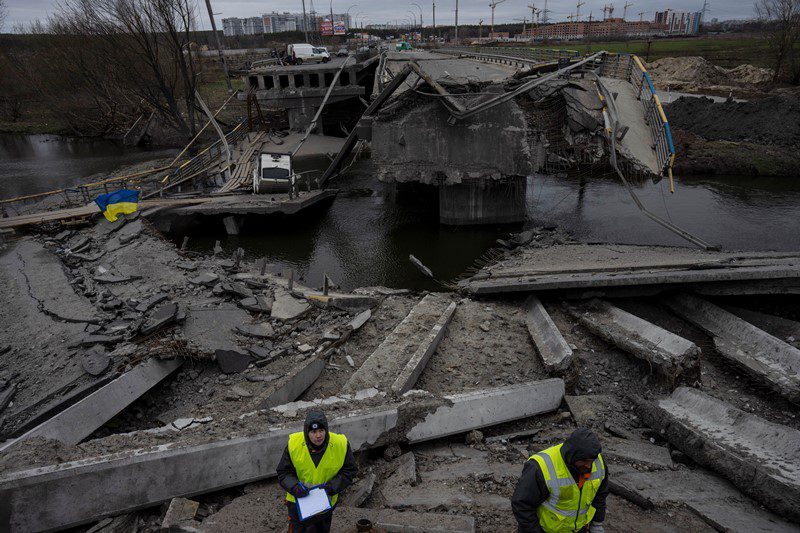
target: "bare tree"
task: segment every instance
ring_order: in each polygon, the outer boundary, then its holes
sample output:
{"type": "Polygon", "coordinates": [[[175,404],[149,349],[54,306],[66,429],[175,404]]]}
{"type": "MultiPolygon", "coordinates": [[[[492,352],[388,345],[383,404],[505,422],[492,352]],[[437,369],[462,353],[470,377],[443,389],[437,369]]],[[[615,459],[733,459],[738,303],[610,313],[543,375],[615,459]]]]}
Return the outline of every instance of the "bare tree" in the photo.
{"type": "MultiPolygon", "coordinates": [[[[56,41],[47,47],[54,68],[62,73],[65,80],[76,83],[85,101],[94,111],[95,118],[106,123],[103,127],[116,127],[121,107],[135,114],[149,108],[157,112],[164,122],[186,137],[196,134],[196,112],[195,97],[197,64],[192,50],[195,14],[192,0],[64,0],[57,15],[50,19],[46,34],[56,41]]],[[[70,95],[62,92],[62,98],[70,99],[70,95]]]]}
{"type": "Polygon", "coordinates": [[[800,84],[800,53],[797,48],[800,43],[800,0],[756,0],[754,7],[757,18],[764,23],[765,37],[774,55],[774,66],[775,74],[774,81],[784,80],[794,84],[800,84]]]}
{"type": "Polygon", "coordinates": [[[0,30],[2,30],[7,14],[7,7],[6,0],[0,0],[0,30]]]}

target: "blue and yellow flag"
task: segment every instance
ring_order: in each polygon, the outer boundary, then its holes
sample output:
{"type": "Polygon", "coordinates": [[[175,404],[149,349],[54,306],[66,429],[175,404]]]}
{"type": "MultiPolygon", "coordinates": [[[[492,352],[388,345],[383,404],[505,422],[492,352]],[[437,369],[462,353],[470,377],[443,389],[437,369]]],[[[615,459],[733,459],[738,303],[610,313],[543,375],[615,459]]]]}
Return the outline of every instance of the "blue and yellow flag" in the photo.
{"type": "Polygon", "coordinates": [[[115,222],[120,214],[129,214],[134,212],[138,209],[139,191],[135,190],[122,189],[117,191],[100,195],[96,198],[95,202],[98,206],[108,221],[115,222]]]}

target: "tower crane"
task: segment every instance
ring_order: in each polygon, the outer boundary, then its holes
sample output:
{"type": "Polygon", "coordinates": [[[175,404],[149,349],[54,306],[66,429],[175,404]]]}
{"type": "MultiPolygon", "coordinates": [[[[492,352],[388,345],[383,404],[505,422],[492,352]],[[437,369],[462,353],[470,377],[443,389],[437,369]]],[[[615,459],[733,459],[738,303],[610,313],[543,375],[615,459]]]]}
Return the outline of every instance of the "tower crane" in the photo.
{"type": "Polygon", "coordinates": [[[627,9],[635,4],[627,2],[624,4],[623,15],[623,20],[625,20],[627,15],[627,9]]]}
{"type": "Polygon", "coordinates": [[[494,33],[494,27],[495,9],[497,5],[506,1],[507,0],[494,0],[493,2],[488,5],[491,9],[491,31],[493,35],[494,33]]]}
{"type": "Polygon", "coordinates": [[[576,21],[580,22],[580,7],[586,4],[586,2],[580,2],[580,0],[577,4],[576,19],[576,21]]]}

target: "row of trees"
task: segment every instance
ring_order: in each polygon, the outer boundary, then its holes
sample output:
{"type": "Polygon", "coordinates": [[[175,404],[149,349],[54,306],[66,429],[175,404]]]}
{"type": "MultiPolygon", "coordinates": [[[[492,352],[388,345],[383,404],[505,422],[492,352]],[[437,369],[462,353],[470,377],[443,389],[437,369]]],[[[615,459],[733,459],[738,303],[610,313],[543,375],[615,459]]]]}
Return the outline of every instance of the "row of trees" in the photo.
{"type": "Polygon", "coordinates": [[[195,27],[195,2],[191,0],[62,0],[57,13],[46,22],[38,22],[25,29],[30,38],[3,48],[0,66],[38,94],[39,101],[49,106],[67,122],[76,133],[86,135],[103,135],[122,130],[141,112],[155,111],[163,124],[185,137],[196,134],[197,117],[195,93],[200,66],[193,50],[195,27]]]}

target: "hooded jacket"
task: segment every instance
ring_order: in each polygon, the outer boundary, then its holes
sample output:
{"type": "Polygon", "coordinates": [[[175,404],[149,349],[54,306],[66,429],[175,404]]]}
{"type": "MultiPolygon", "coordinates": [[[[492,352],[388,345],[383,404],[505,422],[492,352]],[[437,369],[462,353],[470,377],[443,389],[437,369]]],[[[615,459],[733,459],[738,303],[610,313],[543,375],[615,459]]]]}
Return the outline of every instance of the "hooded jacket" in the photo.
{"type": "MultiPolygon", "coordinates": [[[[321,411],[310,411],[306,417],[304,425],[304,432],[306,443],[315,466],[319,464],[327,448],[329,439],[328,422],[325,414],[321,411]],[[309,438],[309,433],[314,425],[326,430],[325,440],[320,447],[314,447],[309,438]]],[[[339,494],[350,485],[358,470],[356,462],[349,443],[348,444],[344,464],[336,476],[327,482],[333,493],[339,494]]],[[[287,445],[284,450],[276,471],[280,485],[289,493],[299,481],[296,471],[291,459],[287,445]]]]}
{"type": "MultiPolygon", "coordinates": [[[[536,512],[538,507],[549,498],[550,493],[545,481],[544,475],[536,461],[529,460],[524,464],[522,473],[511,500],[513,513],[518,523],[518,533],[543,533],[536,512]]],[[[601,452],[601,446],[598,437],[590,430],[583,428],[578,428],[565,440],[561,450],[562,457],[576,482],[579,478],[579,473],[574,466],[574,461],[596,458],[601,452]]],[[[593,522],[600,523],[604,522],[606,511],[606,499],[609,493],[608,478],[608,466],[606,462],[606,474],[592,503],[596,511],[593,522]]]]}

